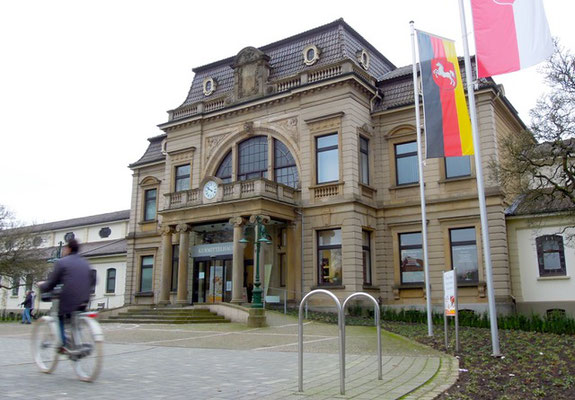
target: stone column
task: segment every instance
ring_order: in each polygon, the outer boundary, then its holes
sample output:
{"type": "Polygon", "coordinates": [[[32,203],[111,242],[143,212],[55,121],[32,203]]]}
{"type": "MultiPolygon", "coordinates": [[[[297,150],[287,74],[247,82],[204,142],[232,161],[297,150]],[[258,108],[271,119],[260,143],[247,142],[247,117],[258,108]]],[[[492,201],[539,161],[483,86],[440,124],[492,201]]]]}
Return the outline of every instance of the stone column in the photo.
{"type": "Polygon", "coordinates": [[[170,293],[172,266],[172,237],[173,231],[171,226],[164,226],[161,228],[162,238],[162,275],[160,292],[158,305],[166,305],[170,304],[170,293]]]}
{"type": "Polygon", "coordinates": [[[188,303],[188,287],[187,289],[188,281],[188,267],[189,253],[190,231],[191,230],[189,225],[184,223],[176,226],[176,231],[179,232],[179,258],[178,273],[177,296],[176,304],[185,305],[188,303]]]}
{"type": "Polygon", "coordinates": [[[239,304],[243,302],[242,293],[244,269],[244,247],[240,242],[243,232],[243,227],[246,221],[241,217],[234,217],[229,220],[229,223],[233,225],[234,229],[233,234],[233,254],[232,277],[232,298],[231,303],[239,304]]]}
{"type": "Polygon", "coordinates": [[[296,292],[298,292],[298,282],[296,278],[302,274],[297,272],[301,270],[301,247],[298,246],[299,242],[297,239],[297,235],[296,224],[292,222],[287,224],[286,229],[286,259],[287,257],[285,268],[287,268],[286,275],[286,286],[288,298],[290,300],[296,300],[296,292]]]}

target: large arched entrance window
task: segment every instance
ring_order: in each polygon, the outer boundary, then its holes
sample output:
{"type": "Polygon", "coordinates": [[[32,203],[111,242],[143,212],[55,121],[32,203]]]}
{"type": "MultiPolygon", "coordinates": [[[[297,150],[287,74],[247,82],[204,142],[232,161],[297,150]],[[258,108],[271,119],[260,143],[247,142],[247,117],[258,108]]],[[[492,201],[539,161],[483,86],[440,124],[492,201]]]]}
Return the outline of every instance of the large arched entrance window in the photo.
{"type": "Polygon", "coordinates": [[[296,187],[299,179],[295,160],[288,148],[280,141],[274,138],[274,177],[276,182],[284,184],[291,187],[296,187]]]}
{"type": "Polygon", "coordinates": [[[245,140],[238,145],[238,180],[244,180],[261,177],[267,177],[268,151],[267,140],[267,136],[258,136],[245,140]]]}
{"type": "Polygon", "coordinates": [[[217,171],[216,176],[217,177],[221,179],[223,183],[230,183],[232,179],[232,153],[230,150],[221,163],[217,171]]]}
{"type": "Polygon", "coordinates": [[[273,139],[273,153],[271,153],[273,163],[270,170],[268,170],[268,144],[269,140],[268,136],[256,136],[239,143],[235,149],[229,151],[221,162],[216,172],[215,176],[221,179],[225,183],[230,183],[234,174],[232,169],[236,168],[236,172],[237,180],[245,180],[264,177],[263,178],[272,179],[279,183],[295,188],[298,186],[299,178],[296,162],[293,156],[286,145],[277,139],[273,139]],[[234,165],[233,161],[232,151],[237,151],[237,165],[234,165]]]}

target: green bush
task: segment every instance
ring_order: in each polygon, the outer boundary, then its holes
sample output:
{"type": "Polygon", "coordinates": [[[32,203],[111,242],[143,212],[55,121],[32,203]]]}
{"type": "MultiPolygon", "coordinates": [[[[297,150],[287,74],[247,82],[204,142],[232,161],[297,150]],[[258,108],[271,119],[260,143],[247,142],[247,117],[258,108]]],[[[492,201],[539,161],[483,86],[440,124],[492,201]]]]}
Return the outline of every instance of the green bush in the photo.
{"type": "MultiPolygon", "coordinates": [[[[505,315],[498,316],[498,325],[499,329],[512,330],[532,331],[544,333],[565,334],[575,334],[575,319],[571,318],[560,312],[553,312],[544,317],[536,314],[529,316],[519,314],[505,315]]],[[[386,307],[382,307],[381,320],[415,323],[427,323],[427,312],[415,309],[404,309],[398,310],[386,307]]],[[[459,326],[465,326],[483,328],[490,328],[489,318],[487,313],[477,314],[470,310],[459,310],[459,326]]],[[[439,313],[433,313],[432,321],[434,325],[443,325],[443,314],[439,313]]],[[[450,323],[453,323],[453,318],[450,318],[450,323]]]]}

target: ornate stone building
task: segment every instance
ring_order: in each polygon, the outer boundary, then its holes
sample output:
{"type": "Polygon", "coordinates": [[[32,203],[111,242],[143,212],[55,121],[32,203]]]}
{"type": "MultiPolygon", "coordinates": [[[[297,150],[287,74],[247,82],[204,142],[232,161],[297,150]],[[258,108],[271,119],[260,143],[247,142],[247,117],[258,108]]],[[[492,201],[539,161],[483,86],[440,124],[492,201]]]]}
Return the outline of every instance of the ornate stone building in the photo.
{"type": "MultiPolygon", "coordinates": [[[[261,278],[268,295],[287,297],[296,301],[313,288],[326,288],[341,298],[355,291],[365,291],[392,307],[425,306],[414,107],[411,66],[398,68],[341,19],[337,21],[260,48],[247,47],[233,57],[193,69],[195,76],[184,103],[170,112],[168,121],[159,125],[164,134],[150,138],[147,152],[129,167],[133,170],[133,189],[128,244],[127,302],[134,304],[181,304],[249,301],[254,280],[254,231],[249,221],[251,216],[266,216],[269,245],[264,245],[260,254],[261,278]]],[[[425,169],[432,298],[435,305],[441,306],[442,271],[457,267],[460,278],[460,308],[484,310],[487,303],[481,245],[480,224],[473,158],[427,159],[425,169]]],[[[498,157],[496,139],[524,126],[498,86],[488,79],[480,83],[477,100],[484,168],[492,157],[498,157]]],[[[504,191],[489,179],[486,186],[496,297],[500,311],[512,304],[506,235],[504,191]]]]}

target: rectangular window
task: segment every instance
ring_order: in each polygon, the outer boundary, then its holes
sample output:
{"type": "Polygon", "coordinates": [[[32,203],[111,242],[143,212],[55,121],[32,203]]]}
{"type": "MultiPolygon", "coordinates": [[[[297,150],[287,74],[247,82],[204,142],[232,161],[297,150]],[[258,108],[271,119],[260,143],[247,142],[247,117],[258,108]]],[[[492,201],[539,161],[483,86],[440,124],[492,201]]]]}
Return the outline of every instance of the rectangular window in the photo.
{"type": "Polygon", "coordinates": [[[369,141],[361,136],[360,139],[360,179],[361,183],[365,184],[369,184],[369,141]]]}
{"type": "Polygon", "coordinates": [[[141,269],[140,288],[140,292],[151,292],[153,285],[153,260],[154,262],[153,256],[143,256],[141,259],[141,269]]]}
{"type": "Polygon", "coordinates": [[[91,294],[94,294],[95,292],[96,287],[97,281],[97,270],[93,269],[91,269],[92,281],[93,282],[95,282],[96,284],[94,284],[91,288],[91,294]]]}
{"type": "Polygon", "coordinates": [[[396,165],[397,185],[401,185],[417,183],[419,180],[418,166],[417,149],[417,142],[414,141],[395,145],[395,157],[396,165]]]}
{"type": "Polygon", "coordinates": [[[449,229],[450,237],[450,244],[452,264],[452,268],[456,270],[458,283],[478,283],[478,265],[477,250],[475,228],[458,228],[458,229],[449,229]]]}
{"type": "Polygon", "coordinates": [[[318,264],[319,269],[318,274],[318,285],[342,285],[342,260],[341,237],[341,229],[335,229],[333,230],[325,230],[317,232],[318,264]]]}
{"type": "Polygon", "coordinates": [[[566,276],[566,269],[563,239],[561,235],[545,235],[536,238],[536,242],[539,268],[539,273],[541,277],[550,276],[566,276]]]}
{"type": "Polygon", "coordinates": [[[107,270],[106,287],[106,293],[115,293],[116,279],[116,270],[115,268],[111,268],[107,270]]]}
{"type": "Polygon", "coordinates": [[[458,157],[445,157],[445,163],[446,179],[462,177],[471,176],[471,165],[469,156],[462,156],[458,157]]]}
{"type": "Polygon", "coordinates": [[[371,233],[368,231],[362,231],[362,238],[363,268],[363,281],[364,285],[372,285],[371,250],[371,233]]]}
{"type": "Polygon", "coordinates": [[[401,284],[420,284],[424,282],[424,268],[423,255],[422,236],[421,232],[413,232],[399,234],[400,269],[401,284]]]}
{"type": "Polygon", "coordinates": [[[175,167],[175,190],[176,192],[188,190],[190,189],[190,176],[191,168],[189,164],[185,165],[175,167]]]}
{"type": "Polygon", "coordinates": [[[338,143],[338,133],[319,137],[316,138],[316,162],[317,182],[318,184],[332,182],[337,182],[339,179],[339,166],[338,143]]]}
{"type": "Polygon", "coordinates": [[[144,217],[144,221],[152,221],[156,219],[157,201],[157,189],[150,189],[145,191],[144,217]]]}
{"type": "Polygon", "coordinates": [[[19,292],[20,278],[19,276],[15,276],[12,280],[12,296],[17,296],[19,292]]]}
{"type": "Polygon", "coordinates": [[[179,258],[179,246],[177,243],[176,245],[172,245],[172,266],[171,287],[171,291],[177,291],[178,282],[179,258]]]}

